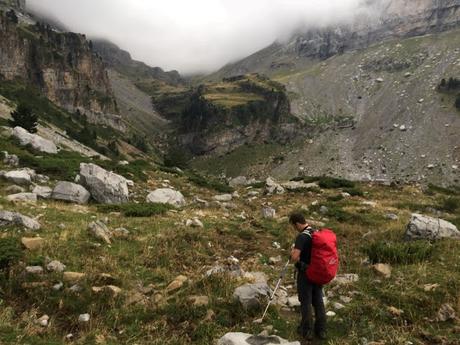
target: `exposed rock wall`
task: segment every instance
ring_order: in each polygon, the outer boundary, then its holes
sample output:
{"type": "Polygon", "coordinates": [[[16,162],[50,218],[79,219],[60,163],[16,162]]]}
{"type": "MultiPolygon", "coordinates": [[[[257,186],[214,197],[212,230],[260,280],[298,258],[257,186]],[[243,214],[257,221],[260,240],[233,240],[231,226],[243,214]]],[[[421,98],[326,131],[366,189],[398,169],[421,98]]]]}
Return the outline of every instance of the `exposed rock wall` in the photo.
{"type": "Polygon", "coordinates": [[[123,124],[119,116],[115,115],[118,111],[117,106],[103,61],[93,53],[91,43],[87,41],[84,35],[72,33],[60,33],[43,24],[27,25],[23,23],[18,23],[11,14],[1,13],[0,18],[0,77],[8,80],[21,79],[39,88],[47,98],[57,105],[73,112],[77,111],[88,116],[91,121],[109,125],[123,131],[123,124]]]}

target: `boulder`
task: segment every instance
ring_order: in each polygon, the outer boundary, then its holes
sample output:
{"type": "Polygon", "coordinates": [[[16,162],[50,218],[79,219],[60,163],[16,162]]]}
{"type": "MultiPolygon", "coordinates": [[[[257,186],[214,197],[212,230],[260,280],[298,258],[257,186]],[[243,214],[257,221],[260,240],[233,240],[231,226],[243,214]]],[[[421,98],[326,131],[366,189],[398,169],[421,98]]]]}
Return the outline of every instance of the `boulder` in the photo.
{"type": "Polygon", "coordinates": [[[74,272],[70,272],[68,271],[63,273],[63,280],[66,282],[70,283],[74,283],[84,279],[85,277],[86,279],[86,274],[84,273],[74,272]]]}
{"type": "Polygon", "coordinates": [[[20,186],[15,185],[11,185],[4,190],[8,193],[14,194],[21,193],[27,192],[26,191],[26,189],[20,186]]]}
{"type": "Polygon", "coordinates": [[[36,194],[37,197],[43,199],[49,199],[51,196],[53,191],[50,187],[44,186],[35,186],[32,192],[32,193],[36,194]]]}
{"type": "Polygon", "coordinates": [[[244,176],[239,176],[235,178],[234,178],[229,181],[229,184],[231,187],[244,186],[248,185],[248,179],[244,176]]]}
{"type": "Polygon", "coordinates": [[[19,170],[15,170],[7,172],[4,172],[2,175],[4,179],[13,183],[20,185],[29,185],[33,182],[32,181],[35,176],[35,172],[33,170],[29,169],[21,169],[19,170]]]}
{"type": "Polygon", "coordinates": [[[242,333],[238,333],[228,333],[224,335],[220,340],[219,338],[217,345],[277,345],[281,344],[288,345],[300,345],[300,342],[296,341],[294,342],[290,342],[277,336],[254,335],[242,333]]]}
{"type": "Polygon", "coordinates": [[[180,275],[177,277],[167,286],[166,291],[169,292],[171,292],[180,289],[188,279],[187,277],[183,275],[180,275]]]}
{"type": "Polygon", "coordinates": [[[52,272],[56,272],[61,273],[65,271],[66,267],[66,266],[59,261],[55,260],[49,262],[46,267],[48,271],[52,272]]]}
{"type": "Polygon", "coordinates": [[[281,184],[282,187],[289,191],[299,191],[306,190],[312,188],[319,188],[319,185],[316,183],[306,183],[302,181],[291,181],[281,184]]]}
{"type": "Polygon", "coordinates": [[[275,218],[276,214],[276,210],[270,207],[263,207],[261,213],[262,213],[262,217],[266,219],[271,219],[275,218]]]}
{"type": "Polygon", "coordinates": [[[27,266],[25,269],[27,274],[38,275],[43,274],[44,271],[42,266],[27,266]]]}
{"type": "Polygon", "coordinates": [[[12,202],[36,202],[37,200],[37,195],[33,193],[18,193],[16,194],[9,195],[5,198],[9,201],[12,202]]]}
{"type": "Polygon", "coordinates": [[[460,239],[460,232],[455,225],[442,219],[429,217],[419,214],[412,214],[412,218],[406,228],[405,237],[406,240],[416,240],[418,239],[435,240],[446,238],[460,239]]]}
{"type": "Polygon", "coordinates": [[[232,201],[233,197],[232,194],[223,194],[221,195],[217,195],[212,198],[215,200],[221,202],[228,202],[232,201]]]}
{"type": "Polygon", "coordinates": [[[4,226],[13,225],[23,226],[31,230],[39,230],[41,226],[40,225],[37,221],[31,218],[18,213],[0,210],[0,227],[4,226]]]}
{"type": "Polygon", "coordinates": [[[108,171],[94,164],[80,163],[80,180],[79,182],[89,190],[93,198],[100,203],[107,204],[119,204],[129,202],[129,197],[128,182],[124,177],[108,171]]]}
{"type": "Polygon", "coordinates": [[[15,167],[17,167],[19,164],[19,157],[13,154],[11,156],[8,152],[4,151],[3,152],[3,163],[10,166],[15,167]]]}
{"type": "Polygon", "coordinates": [[[285,193],[285,189],[283,187],[270,177],[269,176],[266,180],[266,185],[265,189],[267,194],[283,194],[285,193]]]}
{"type": "Polygon", "coordinates": [[[358,281],[360,279],[359,278],[358,274],[350,273],[346,273],[348,274],[341,274],[337,275],[335,279],[331,282],[334,284],[339,285],[346,285],[351,284],[358,281]]]}
{"type": "Polygon", "coordinates": [[[379,263],[372,266],[375,272],[376,272],[386,278],[390,278],[391,276],[392,271],[392,267],[388,264],[379,263]]]}
{"type": "Polygon", "coordinates": [[[57,200],[72,202],[80,204],[86,204],[89,200],[91,196],[89,192],[82,186],[71,182],[62,181],[57,183],[52,193],[51,198],[57,200]]]}
{"type": "Polygon", "coordinates": [[[52,141],[45,139],[38,135],[29,133],[28,131],[23,128],[19,127],[15,127],[13,130],[13,137],[17,138],[22,146],[30,145],[37,151],[46,153],[51,154],[57,154],[58,150],[56,146],[52,141]]]}
{"type": "Polygon", "coordinates": [[[167,204],[171,205],[175,207],[180,207],[185,206],[186,202],[184,196],[178,191],[168,188],[161,188],[163,189],[158,189],[148,194],[147,198],[147,202],[154,203],[167,204]]]}
{"type": "Polygon", "coordinates": [[[88,230],[95,238],[100,239],[107,243],[107,244],[111,244],[112,233],[104,223],[100,221],[95,221],[97,222],[91,222],[88,226],[88,230]]]}
{"type": "Polygon", "coordinates": [[[257,283],[253,284],[246,284],[239,287],[235,289],[233,296],[237,300],[241,303],[244,308],[248,309],[260,306],[263,299],[270,296],[270,289],[267,283],[257,283]]]}
{"type": "Polygon", "coordinates": [[[43,238],[39,237],[30,238],[26,237],[23,237],[21,240],[22,245],[27,249],[32,251],[37,250],[43,247],[45,241],[43,238]]]}

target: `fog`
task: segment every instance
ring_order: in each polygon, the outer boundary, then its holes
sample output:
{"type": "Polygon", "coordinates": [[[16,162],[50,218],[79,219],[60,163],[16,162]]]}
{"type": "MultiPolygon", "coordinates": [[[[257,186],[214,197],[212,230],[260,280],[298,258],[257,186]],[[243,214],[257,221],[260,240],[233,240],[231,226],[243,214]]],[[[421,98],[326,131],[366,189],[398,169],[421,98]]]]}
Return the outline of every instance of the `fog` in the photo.
{"type": "Polygon", "coordinates": [[[152,66],[158,66],[168,70],[175,69],[185,74],[213,71],[228,63],[249,55],[267,46],[277,40],[284,40],[300,28],[321,26],[349,21],[357,14],[364,10],[363,0],[127,0],[27,0],[28,8],[56,18],[67,26],[70,30],[86,34],[91,38],[105,38],[115,43],[132,54],[133,58],[143,61],[152,66]]]}

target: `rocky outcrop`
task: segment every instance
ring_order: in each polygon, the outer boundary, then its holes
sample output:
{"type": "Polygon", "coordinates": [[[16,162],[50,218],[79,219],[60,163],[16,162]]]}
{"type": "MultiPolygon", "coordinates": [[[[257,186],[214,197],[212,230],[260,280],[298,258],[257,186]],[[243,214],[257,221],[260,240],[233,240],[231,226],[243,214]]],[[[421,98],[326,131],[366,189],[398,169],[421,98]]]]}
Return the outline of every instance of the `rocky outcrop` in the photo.
{"type": "Polygon", "coordinates": [[[106,114],[116,114],[117,110],[107,73],[103,63],[94,53],[91,46],[84,35],[72,33],[62,33],[52,29],[48,25],[40,24],[26,26],[22,22],[20,26],[15,18],[2,13],[0,17],[0,75],[7,80],[21,79],[39,88],[44,95],[55,104],[73,112],[79,112],[87,115],[88,119],[94,122],[114,122],[113,126],[123,127],[123,124],[116,124],[116,116],[109,116],[108,121],[103,120],[106,114]]]}
{"type": "Polygon", "coordinates": [[[158,189],[148,194],[147,198],[147,202],[152,203],[168,204],[175,207],[181,207],[186,205],[185,199],[181,192],[172,189],[166,188],[161,188],[163,189],[158,189]]]}
{"type": "Polygon", "coordinates": [[[246,284],[235,289],[233,296],[236,300],[240,302],[243,307],[247,309],[259,307],[263,302],[263,300],[270,296],[270,289],[267,283],[263,282],[264,283],[246,284]]]}
{"type": "Polygon", "coordinates": [[[430,217],[418,214],[412,214],[412,218],[407,226],[405,236],[406,240],[415,240],[419,239],[432,240],[437,240],[445,238],[460,239],[460,232],[455,225],[442,219],[430,217]]]}
{"type": "Polygon", "coordinates": [[[10,171],[6,172],[2,171],[0,173],[0,177],[2,177],[6,180],[13,183],[20,185],[30,185],[32,182],[34,178],[35,180],[36,175],[35,171],[31,169],[24,168],[24,169],[10,171]]]}
{"type": "Polygon", "coordinates": [[[80,183],[88,189],[94,199],[100,203],[109,204],[119,204],[129,202],[128,180],[123,177],[112,172],[109,172],[102,168],[94,164],[90,163],[91,164],[82,163],[80,166],[80,183]]]}
{"type": "Polygon", "coordinates": [[[31,218],[18,213],[0,210],[0,227],[12,225],[23,226],[28,229],[33,230],[39,230],[41,227],[39,223],[35,220],[31,218]]]}
{"type": "Polygon", "coordinates": [[[13,137],[19,140],[20,145],[25,146],[29,145],[37,151],[50,154],[57,154],[58,150],[56,146],[52,141],[45,139],[38,135],[29,133],[28,131],[23,128],[19,127],[15,127],[13,131],[13,137]]]}
{"type": "Polygon", "coordinates": [[[296,341],[294,342],[290,342],[277,336],[254,335],[242,333],[238,333],[227,333],[218,341],[217,345],[277,345],[281,344],[288,345],[300,345],[300,342],[296,341]]]}
{"type": "Polygon", "coordinates": [[[83,186],[70,182],[62,181],[57,184],[53,190],[51,197],[52,199],[70,202],[81,204],[85,204],[90,200],[91,195],[83,186]]]}

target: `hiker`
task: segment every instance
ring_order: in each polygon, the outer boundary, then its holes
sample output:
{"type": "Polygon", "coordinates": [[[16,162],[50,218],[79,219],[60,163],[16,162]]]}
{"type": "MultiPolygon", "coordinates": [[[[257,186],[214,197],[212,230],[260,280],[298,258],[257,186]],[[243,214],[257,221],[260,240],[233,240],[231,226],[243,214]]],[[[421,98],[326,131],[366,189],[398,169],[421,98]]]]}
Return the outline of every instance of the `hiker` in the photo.
{"type": "Polygon", "coordinates": [[[300,233],[297,237],[291,253],[291,258],[298,270],[297,275],[297,285],[298,297],[301,304],[301,313],[302,317],[300,325],[298,328],[299,334],[307,340],[313,340],[313,333],[320,339],[324,340],[326,337],[326,314],[323,299],[323,295],[322,286],[313,283],[307,278],[306,271],[311,259],[312,245],[312,237],[313,229],[306,221],[303,215],[299,213],[292,213],[289,220],[290,224],[300,233]],[[313,307],[315,311],[315,323],[313,329],[313,315],[312,311],[313,307]]]}

